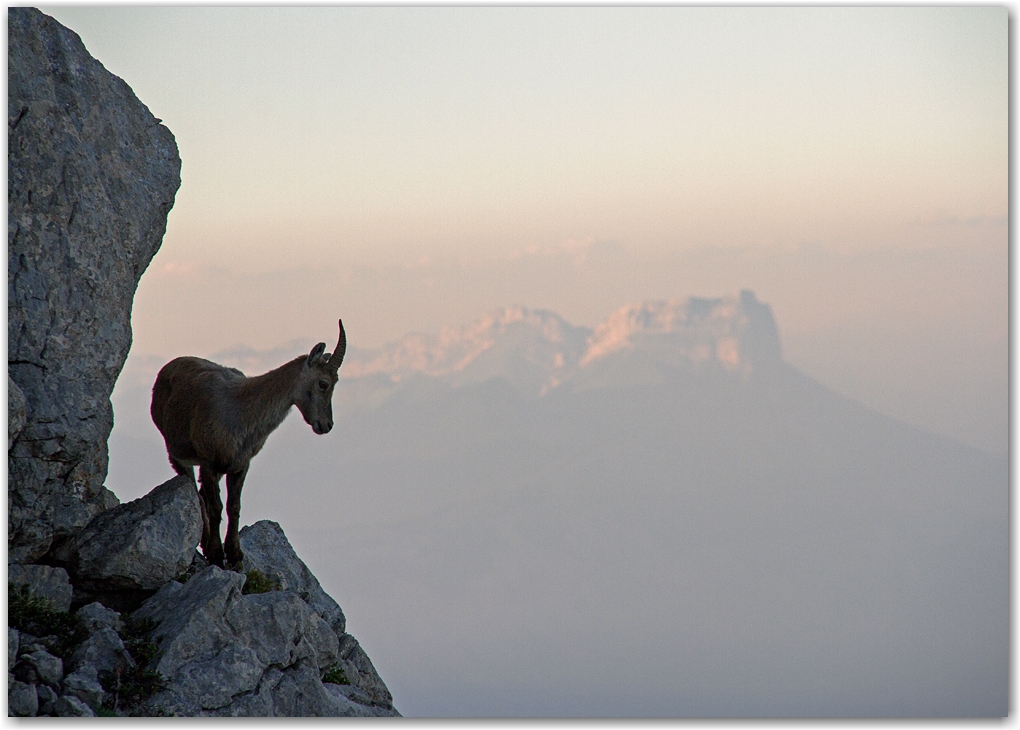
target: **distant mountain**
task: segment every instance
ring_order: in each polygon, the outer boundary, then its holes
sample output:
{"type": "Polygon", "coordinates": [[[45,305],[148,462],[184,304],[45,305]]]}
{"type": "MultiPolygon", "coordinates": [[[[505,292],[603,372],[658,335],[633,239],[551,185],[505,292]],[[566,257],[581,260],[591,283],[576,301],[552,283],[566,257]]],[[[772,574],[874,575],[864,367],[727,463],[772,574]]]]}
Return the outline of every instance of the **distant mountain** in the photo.
{"type": "Polygon", "coordinates": [[[524,392],[543,396],[558,388],[578,389],[661,381],[657,367],[716,369],[748,376],[757,369],[772,369],[780,362],[781,350],[777,329],[770,307],[745,290],[733,297],[644,301],[622,307],[594,329],[569,324],[555,313],[517,306],[496,310],[465,326],[444,328],[438,335],[414,334],[375,350],[350,347],[341,373],[348,382],[367,378],[378,390],[425,375],[454,388],[500,378],[524,392]]]}
{"type": "MultiPolygon", "coordinates": [[[[415,335],[374,351],[349,349],[335,401],[336,428],[319,438],[295,415],[288,419],[254,462],[245,487],[245,522],[265,518],[280,522],[318,577],[362,627],[361,638],[375,661],[394,669],[386,680],[409,716],[997,716],[1008,711],[1008,461],[892,420],[828,390],[784,362],[771,309],[746,291],[728,298],[641,302],[622,308],[593,329],[573,326],[549,312],[510,307],[435,336],[415,335]]],[[[278,364],[239,349],[222,359],[255,374],[278,364]]],[[[158,448],[144,452],[137,431],[131,453],[162,461],[158,448]]],[[[116,430],[110,446],[115,461],[129,449],[118,446],[116,430]]]]}

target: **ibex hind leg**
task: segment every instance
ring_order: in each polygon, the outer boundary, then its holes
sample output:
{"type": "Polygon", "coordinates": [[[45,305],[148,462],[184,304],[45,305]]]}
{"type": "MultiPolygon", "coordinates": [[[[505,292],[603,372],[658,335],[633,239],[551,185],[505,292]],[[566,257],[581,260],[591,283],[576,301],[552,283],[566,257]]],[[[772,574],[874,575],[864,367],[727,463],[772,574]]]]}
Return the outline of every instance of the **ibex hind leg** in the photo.
{"type": "Polygon", "coordinates": [[[220,497],[219,481],[220,475],[201,466],[200,471],[201,488],[198,492],[203,509],[203,534],[201,543],[203,555],[212,564],[224,568],[224,554],[219,531],[223,506],[220,497]]]}

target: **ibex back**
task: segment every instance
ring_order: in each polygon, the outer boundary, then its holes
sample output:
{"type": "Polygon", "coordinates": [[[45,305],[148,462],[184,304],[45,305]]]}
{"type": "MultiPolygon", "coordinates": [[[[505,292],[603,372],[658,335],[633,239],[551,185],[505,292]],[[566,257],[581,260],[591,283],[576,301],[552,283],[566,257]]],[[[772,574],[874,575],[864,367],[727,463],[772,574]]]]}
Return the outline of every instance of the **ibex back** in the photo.
{"type": "Polygon", "coordinates": [[[251,459],[260,451],[268,437],[282,422],[292,406],[296,406],[316,434],[327,434],[333,427],[331,400],[346,347],[346,337],[341,320],[337,346],[331,355],[324,355],[325,343],[319,343],[311,351],[261,376],[248,378],[239,370],[194,357],[180,357],[166,364],[158,374],[153,390],[151,417],[164,438],[171,465],[177,473],[195,479],[193,467],[198,465],[203,523],[202,552],[210,562],[222,567],[236,567],[243,559],[238,537],[241,492],[251,459]],[[219,480],[225,474],[227,478],[227,509],[228,523],[225,541],[221,543],[219,531],[223,506],[220,497],[219,480]]]}

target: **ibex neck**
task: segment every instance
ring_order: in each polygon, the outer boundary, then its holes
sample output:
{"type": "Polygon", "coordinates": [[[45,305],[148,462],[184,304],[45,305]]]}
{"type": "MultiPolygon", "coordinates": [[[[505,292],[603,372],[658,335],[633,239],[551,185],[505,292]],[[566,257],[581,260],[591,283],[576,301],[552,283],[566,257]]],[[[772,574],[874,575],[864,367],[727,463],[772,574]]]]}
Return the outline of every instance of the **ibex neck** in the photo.
{"type": "Polygon", "coordinates": [[[257,431],[266,430],[266,435],[278,426],[286,416],[294,402],[294,388],[303,367],[306,356],[301,356],[277,368],[262,375],[249,378],[238,388],[237,398],[241,406],[242,416],[248,428],[257,431]]]}

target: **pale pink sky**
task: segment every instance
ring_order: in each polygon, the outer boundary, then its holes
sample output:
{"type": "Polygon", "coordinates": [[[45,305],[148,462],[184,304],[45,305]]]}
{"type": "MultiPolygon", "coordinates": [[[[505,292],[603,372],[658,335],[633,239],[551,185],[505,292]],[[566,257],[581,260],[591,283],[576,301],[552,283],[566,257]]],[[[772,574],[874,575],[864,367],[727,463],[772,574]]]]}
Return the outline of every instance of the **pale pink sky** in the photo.
{"type": "Polygon", "coordinates": [[[63,6],[43,9],[80,34],[91,52],[125,81],[176,136],[183,162],[182,183],[162,248],[142,281],[136,301],[134,355],[210,354],[236,343],[268,348],[296,338],[327,341],[342,315],[353,343],[373,347],[412,330],[435,330],[507,304],[548,307],[579,324],[594,325],[618,307],[639,299],[725,294],[747,287],[774,306],[788,360],[830,386],[897,417],[1000,452],[1006,448],[1008,137],[1007,9],[1003,7],[807,8],[244,8],[63,6]]]}

